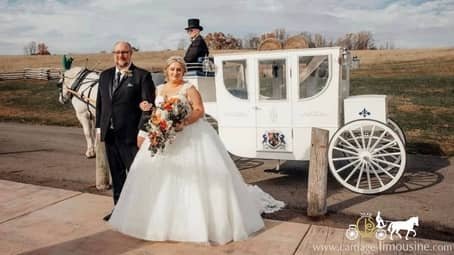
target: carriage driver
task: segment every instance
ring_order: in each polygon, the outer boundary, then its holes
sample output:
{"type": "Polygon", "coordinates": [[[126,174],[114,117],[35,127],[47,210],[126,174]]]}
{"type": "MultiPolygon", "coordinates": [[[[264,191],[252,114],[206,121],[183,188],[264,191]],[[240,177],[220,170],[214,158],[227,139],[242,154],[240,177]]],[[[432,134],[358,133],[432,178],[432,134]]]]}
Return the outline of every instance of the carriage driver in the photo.
{"type": "MultiPolygon", "coordinates": [[[[206,43],[200,33],[204,29],[199,23],[199,19],[192,18],[188,20],[188,27],[185,28],[191,41],[191,43],[185,53],[184,60],[187,64],[191,63],[195,63],[199,62],[199,57],[205,57],[209,55],[209,51],[206,43]]],[[[201,70],[201,68],[191,68],[190,64],[187,66],[189,70],[201,70]]]]}

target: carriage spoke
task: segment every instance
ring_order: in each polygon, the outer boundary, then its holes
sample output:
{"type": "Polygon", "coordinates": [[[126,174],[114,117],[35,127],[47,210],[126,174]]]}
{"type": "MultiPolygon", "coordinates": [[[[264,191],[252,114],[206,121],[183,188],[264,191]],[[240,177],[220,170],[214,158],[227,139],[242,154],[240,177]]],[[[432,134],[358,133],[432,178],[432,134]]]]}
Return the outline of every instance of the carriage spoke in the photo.
{"type": "Polygon", "coordinates": [[[380,183],[381,187],[385,186],[382,180],[375,169],[372,164],[368,165],[370,166],[370,168],[373,172],[376,177],[380,183]]]}
{"type": "Polygon", "coordinates": [[[339,169],[336,170],[337,174],[338,173],[346,169],[359,161],[360,161],[359,157],[357,160],[353,161],[339,169]]]}
{"type": "Polygon", "coordinates": [[[367,179],[369,190],[373,189],[372,188],[371,184],[369,164],[366,163],[368,162],[365,163],[366,173],[367,179]]]}
{"type": "Polygon", "coordinates": [[[395,177],[382,167],[378,164],[373,161],[370,162],[377,167],[382,171],[387,174],[390,178],[394,179],[395,177]]]}
{"type": "Polygon", "coordinates": [[[383,132],[376,141],[371,148],[368,149],[370,150],[374,150],[377,145],[378,144],[380,140],[382,140],[384,136],[387,132],[385,129],[383,132]]]}
{"type": "MultiPolygon", "coordinates": [[[[373,154],[374,157],[383,157],[388,156],[399,155],[402,153],[398,152],[395,152],[393,153],[376,154],[373,154]]],[[[398,157],[393,157],[394,159],[398,159],[398,157]]]]}
{"type": "Polygon", "coordinates": [[[336,149],[336,150],[351,154],[352,155],[358,155],[358,153],[356,152],[351,151],[347,150],[344,149],[336,146],[336,147],[333,148],[336,149]]]}
{"type": "Polygon", "coordinates": [[[371,130],[370,134],[366,148],[368,150],[369,150],[372,139],[374,136],[375,126],[372,126],[372,130],[371,130]]]}
{"type": "Polygon", "coordinates": [[[393,140],[391,140],[391,141],[379,148],[373,150],[372,154],[374,154],[380,151],[393,146],[396,142],[393,140]]]}
{"type": "Polygon", "coordinates": [[[355,166],[355,167],[347,177],[344,181],[347,182],[348,182],[348,181],[353,175],[357,170],[363,163],[362,162],[358,164],[355,166]]]}
{"type": "Polygon", "coordinates": [[[358,156],[352,156],[350,157],[344,157],[338,158],[334,158],[333,161],[338,161],[345,160],[358,159],[358,156]]]}
{"type": "Polygon", "coordinates": [[[399,168],[400,168],[400,165],[390,162],[377,158],[373,158],[373,161],[376,161],[389,165],[399,168]]]}
{"type": "MultiPolygon", "coordinates": [[[[389,156],[395,160],[395,161],[400,160],[400,157],[398,156],[391,155],[389,156]]],[[[400,151],[397,155],[401,155],[400,151]]]]}
{"type": "Polygon", "coordinates": [[[355,142],[358,148],[362,148],[362,147],[357,140],[353,133],[351,129],[349,129],[349,132],[351,136],[355,142]]]}
{"type": "Polygon", "coordinates": [[[366,148],[365,139],[364,131],[362,126],[360,126],[361,139],[362,143],[362,148],[366,148]]]}
{"type": "Polygon", "coordinates": [[[356,187],[357,188],[359,188],[359,186],[362,176],[362,174],[364,170],[363,166],[365,165],[363,164],[362,163],[359,175],[357,180],[356,187]]]}
{"type": "Polygon", "coordinates": [[[344,143],[348,144],[348,148],[350,148],[356,150],[357,150],[357,147],[353,146],[351,143],[346,140],[341,136],[339,136],[339,139],[343,141],[344,143]]]}

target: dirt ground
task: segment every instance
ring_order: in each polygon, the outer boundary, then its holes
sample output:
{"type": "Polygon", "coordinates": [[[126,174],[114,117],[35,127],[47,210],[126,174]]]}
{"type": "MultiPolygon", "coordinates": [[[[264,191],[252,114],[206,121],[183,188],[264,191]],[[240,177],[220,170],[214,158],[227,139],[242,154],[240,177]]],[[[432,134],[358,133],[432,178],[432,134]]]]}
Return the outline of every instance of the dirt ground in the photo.
{"type": "MultiPolygon", "coordinates": [[[[365,195],[352,193],[341,186],[330,176],[328,182],[328,215],[315,219],[306,216],[307,192],[307,162],[284,162],[279,173],[267,171],[275,166],[278,161],[272,160],[248,159],[233,157],[245,180],[249,183],[258,185],[276,198],[287,202],[287,208],[277,213],[264,216],[267,218],[346,228],[360,217],[360,212],[371,212],[374,216],[378,210],[385,220],[404,220],[412,216],[420,216],[420,225],[417,229],[418,237],[450,241],[454,241],[454,201],[451,194],[454,189],[454,158],[425,155],[409,155],[406,172],[401,183],[393,190],[381,195],[365,195]]],[[[85,149],[85,141],[80,128],[72,127],[42,126],[0,122],[0,179],[106,195],[110,197],[111,191],[98,191],[95,187],[95,159],[86,159],[84,155],[85,149]]]]}

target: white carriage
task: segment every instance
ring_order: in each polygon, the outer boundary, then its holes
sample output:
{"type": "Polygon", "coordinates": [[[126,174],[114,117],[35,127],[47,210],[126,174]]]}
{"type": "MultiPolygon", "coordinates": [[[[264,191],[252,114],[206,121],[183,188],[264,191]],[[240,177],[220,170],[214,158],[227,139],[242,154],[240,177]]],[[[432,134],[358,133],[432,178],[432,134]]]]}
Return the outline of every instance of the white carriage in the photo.
{"type": "Polygon", "coordinates": [[[215,75],[213,77],[187,74],[186,79],[197,86],[203,98],[206,113],[216,120],[220,137],[230,152],[241,157],[289,160],[309,160],[311,144],[311,129],[315,127],[329,130],[330,140],[328,151],[329,165],[332,175],[345,187],[357,193],[373,194],[386,191],[398,182],[404,171],[406,163],[405,138],[399,126],[388,117],[387,97],[383,95],[371,95],[349,96],[351,57],[349,51],[337,48],[318,48],[291,50],[261,51],[239,53],[219,54],[214,56],[215,75]]]}

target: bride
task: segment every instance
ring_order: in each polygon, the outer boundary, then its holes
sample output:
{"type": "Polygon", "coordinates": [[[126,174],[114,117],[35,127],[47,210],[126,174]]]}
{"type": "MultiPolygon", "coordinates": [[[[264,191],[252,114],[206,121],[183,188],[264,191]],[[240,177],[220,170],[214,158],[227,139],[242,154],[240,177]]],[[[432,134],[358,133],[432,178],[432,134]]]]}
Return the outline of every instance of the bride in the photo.
{"type": "Polygon", "coordinates": [[[120,197],[109,222],[113,228],[127,235],[146,240],[161,241],[169,240],[219,244],[246,239],[250,235],[265,227],[260,213],[271,213],[282,208],[284,203],[276,200],[256,186],[246,184],[216,132],[203,118],[204,110],[201,97],[196,88],[184,81],[185,63],[181,57],[172,57],[167,60],[165,74],[168,82],[157,87],[156,105],[162,102],[164,97],[178,97],[188,104],[192,110],[182,124],[175,128],[179,131],[174,142],[166,146],[165,150],[151,157],[148,149],[150,142],[146,134],[139,134],[143,143],[132,164],[120,197]]]}

